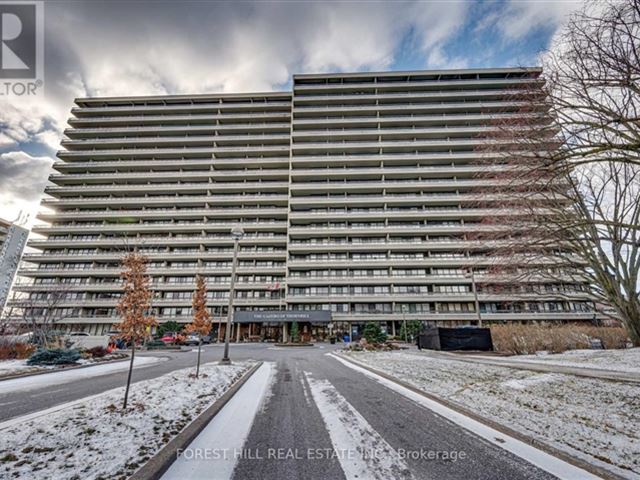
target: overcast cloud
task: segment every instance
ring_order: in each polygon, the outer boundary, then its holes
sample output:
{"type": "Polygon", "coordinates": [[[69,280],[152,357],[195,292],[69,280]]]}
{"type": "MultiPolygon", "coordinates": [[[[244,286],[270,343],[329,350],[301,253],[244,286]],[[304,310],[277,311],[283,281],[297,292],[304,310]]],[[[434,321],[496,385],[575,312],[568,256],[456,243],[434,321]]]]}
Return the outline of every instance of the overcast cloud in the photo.
{"type": "Polygon", "coordinates": [[[533,65],[571,11],[580,6],[578,2],[539,1],[451,2],[259,2],[155,2],[149,1],[46,2],[45,95],[32,99],[6,97],[0,100],[0,217],[14,218],[21,209],[35,214],[74,96],[161,94],[288,90],[291,74],[312,72],[533,65]]]}

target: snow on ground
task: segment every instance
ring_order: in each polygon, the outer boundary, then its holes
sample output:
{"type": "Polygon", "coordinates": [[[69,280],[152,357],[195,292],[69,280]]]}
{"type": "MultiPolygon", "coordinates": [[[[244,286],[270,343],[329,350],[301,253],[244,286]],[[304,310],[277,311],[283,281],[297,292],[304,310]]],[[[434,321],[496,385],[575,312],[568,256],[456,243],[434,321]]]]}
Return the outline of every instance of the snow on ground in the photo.
{"type": "MultiPolygon", "coordinates": [[[[28,391],[48,386],[53,384],[57,385],[121,371],[128,371],[130,360],[124,360],[120,362],[106,363],[84,368],[64,370],[59,370],[44,374],[4,380],[0,384],[0,395],[18,391],[28,391]]],[[[149,366],[168,359],[164,357],[140,356],[136,356],[134,360],[134,368],[139,368],[149,366]]]]}
{"type": "Polygon", "coordinates": [[[423,390],[473,410],[479,414],[577,456],[629,478],[640,478],[640,385],[559,374],[546,374],[482,364],[474,364],[443,358],[435,358],[409,352],[347,352],[348,356],[410,383],[423,390]]]}
{"type": "Polygon", "coordinates": [[[215,363],[201,365],[201,378],[197,380],[188,375],[196,372],[194,368],[182,369],[151,380],[136,383],[131,386],[129,408],[123,414],[121,407],[125,388],[119,388],[66,409],[20,423],[0,431],[0,478],[33,478],[57,480],[108,479],[126,479],[156,452],[219,397],[252,365],[248,362],[239,362],[229,366],[220,366],[215,363]]]}
{"type": "Polygon", "coordinates": [[[26,359],[24,360],[10,360],[0,361],[0,378],[7,376],[13,375],[22,374],[39,371],[43,369],[43,367],[26,365],[26,359]]]}
{"type": "Polygon", "coordinates": [[[211,472],[215,472],[215,480],[232,479],[234,469],[239,459],[237,453],[242,451],[243,446],[248,437],[256,415],[270,399],[276,371],[275,363],[265,362],[247,381],[207,425],[197,437],[189,444],[161,478],[161,480],[205,479],[211,477],[211,472]]]}
{"type": "Polygon", "coordinates": [[[524,355],[505,357],[509,360],[514,360],[526,362],[575,367],[616,371],[634,373],[640,373],[640,348],[630,348],[632,349],[610,350],[573,350],[558,354],[540,353],[532,355],[524,355]]]}
{"type": "Polygon", "coordinates": [[[17,375],[21,375],[31,373],[37,373],[50,370],[64,370],[64,369],[79,365],[85,365],[98,364],[118,359],[119,358],[126,358],[126,354],[118,353],[99,358],[79,359],[76,364],[66,365],[27,365],[27,359],[17,360],[6,360],[0,361],[0,379],[17,375]]]}

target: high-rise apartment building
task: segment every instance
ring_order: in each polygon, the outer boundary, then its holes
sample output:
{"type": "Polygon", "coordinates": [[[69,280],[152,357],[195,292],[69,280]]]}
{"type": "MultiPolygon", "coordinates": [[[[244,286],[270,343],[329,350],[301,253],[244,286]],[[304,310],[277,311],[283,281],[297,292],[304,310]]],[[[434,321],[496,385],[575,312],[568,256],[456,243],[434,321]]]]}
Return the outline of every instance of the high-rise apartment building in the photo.
{"type": "Polygon", "coordinates": [[[5,305],[9,299],[11,288],[26,244],[29,231],[22,227],[4,220],[0,219],[0,315],[2,315],[5,305]]]}
{"type": "MultiPolygon", "coordinates": [[[[210,305],[215,322],[224,320],[228,299],[233,243],[230,228],[240,224],[246,233],[240,241],[235,307],[240,310],[330,310],[338,329],[379,319],[391,332],[403,318],[452,324],[476,321],[474,280],[481,285],[483,274],[492,261],[469,236],[489,212],[477,207],[478,146],[495,116],[518,114],[513,92],[537,79],[540,69],[496,69],[304,75],[293,76],[293,92],[242,94],[77,99],[58,157],[43,205],[55,211],[38,217],[50,224],[33,228],[45,238],[29,243],[42,252],[27,256],[33,267],[20,271],[35,280],[27,290],[37,297],[53,290],[65,292],[57,306],[59,323],[75,329],[89,325],[92,332],[107,331],[117,319],[115,309],[119,294],[119,260],[124,250],[134,247],[149,255],[155,297],[153,304],[160,321],[190,321],[191,298],[196,273],[207,277],[210,305]],[[468,273],[469,264],[474,264],[474,279],[468,273]]],[[[567,300],[560,292],[568,286],[547,284],[544,293],[477,291],[481,315],[485,321],[571,320],[592,319],[588,301],[567,300]]],[[[242,335],[279,336],[277,322],[248,326],[242,335]]],[[[308,333],[323,335],[325,325],[308,325],[308,333]]]]}

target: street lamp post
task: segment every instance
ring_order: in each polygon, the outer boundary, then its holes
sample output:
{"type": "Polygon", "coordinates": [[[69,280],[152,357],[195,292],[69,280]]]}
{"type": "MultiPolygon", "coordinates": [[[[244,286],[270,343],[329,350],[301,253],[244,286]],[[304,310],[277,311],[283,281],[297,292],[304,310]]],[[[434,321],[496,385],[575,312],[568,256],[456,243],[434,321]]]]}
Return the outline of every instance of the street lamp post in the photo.
{"type": "Polygon", "coordinates": [[[406,314],[408,307],[406,304],[403,304],[401,308],[403,316],[404,333],[404,337],[405,343],[408,343],[408,335],[406,319],[406,314]]]}
{"type": "Polygon", "coordinates": [[[231,231],[231,235],[234,241],[233,255],[231,276],[227,319],[225,331],[225,344],[223,357],[219,363],[222,365],[227,365],[231,364],[229,356],[229,351],[230,331],[233,320],[233,310],[235,280],[237,264],[237,259],[239,247],[239,239],[243,236],[244,232],[240,226],[236,226],[231,231]]]}
{"type": "Polygon", "coordinates": [[[472,286],[472,291],[474,296],[475,308],[478,320],[478,326],[482,328],[482,321],[479,302],[478,297],[475,279],[474,269],[473,268],[469,268],[470,275],[472,286]]]}

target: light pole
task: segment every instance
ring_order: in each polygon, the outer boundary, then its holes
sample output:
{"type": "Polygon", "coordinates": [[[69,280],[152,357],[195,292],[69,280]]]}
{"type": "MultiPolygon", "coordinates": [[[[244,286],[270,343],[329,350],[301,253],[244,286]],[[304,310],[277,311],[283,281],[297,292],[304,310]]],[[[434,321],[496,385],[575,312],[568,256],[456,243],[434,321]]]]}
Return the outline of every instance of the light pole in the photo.
{"type": "Polygon", "coordinates": [[[408,335],[406,319],[406,314],[408,307],[406,304],[402,304],[401,308],[403,316],[404,333],[404,337],[405,343],[408,343],[408,339],[407,341],[408,335]]]}
{"type": "Polygon", "coordinates": [[[482,321],[479,302],[478,297],[475,279],[475,275],[472,267],[469,269],[472,286],[472,291],[474,295],[475,308],[478,320],[478,326],[482,328],[482,321]]]}
{"type": "Polygon", "coordinates": [[[239,245],[239,239],[243,236],[244,232],[240,226],[236,226],[231,231],[231,235],[234,241],[232,266],[228,307],[228,312],[225,333],[225,344],[223,357],[219,363],[222,365],[227,365],[231,364],[229,356],[229,351],[230,331],[233,320],[233,309],[235,280],[237,264],[237,260],[239,245]]]}

